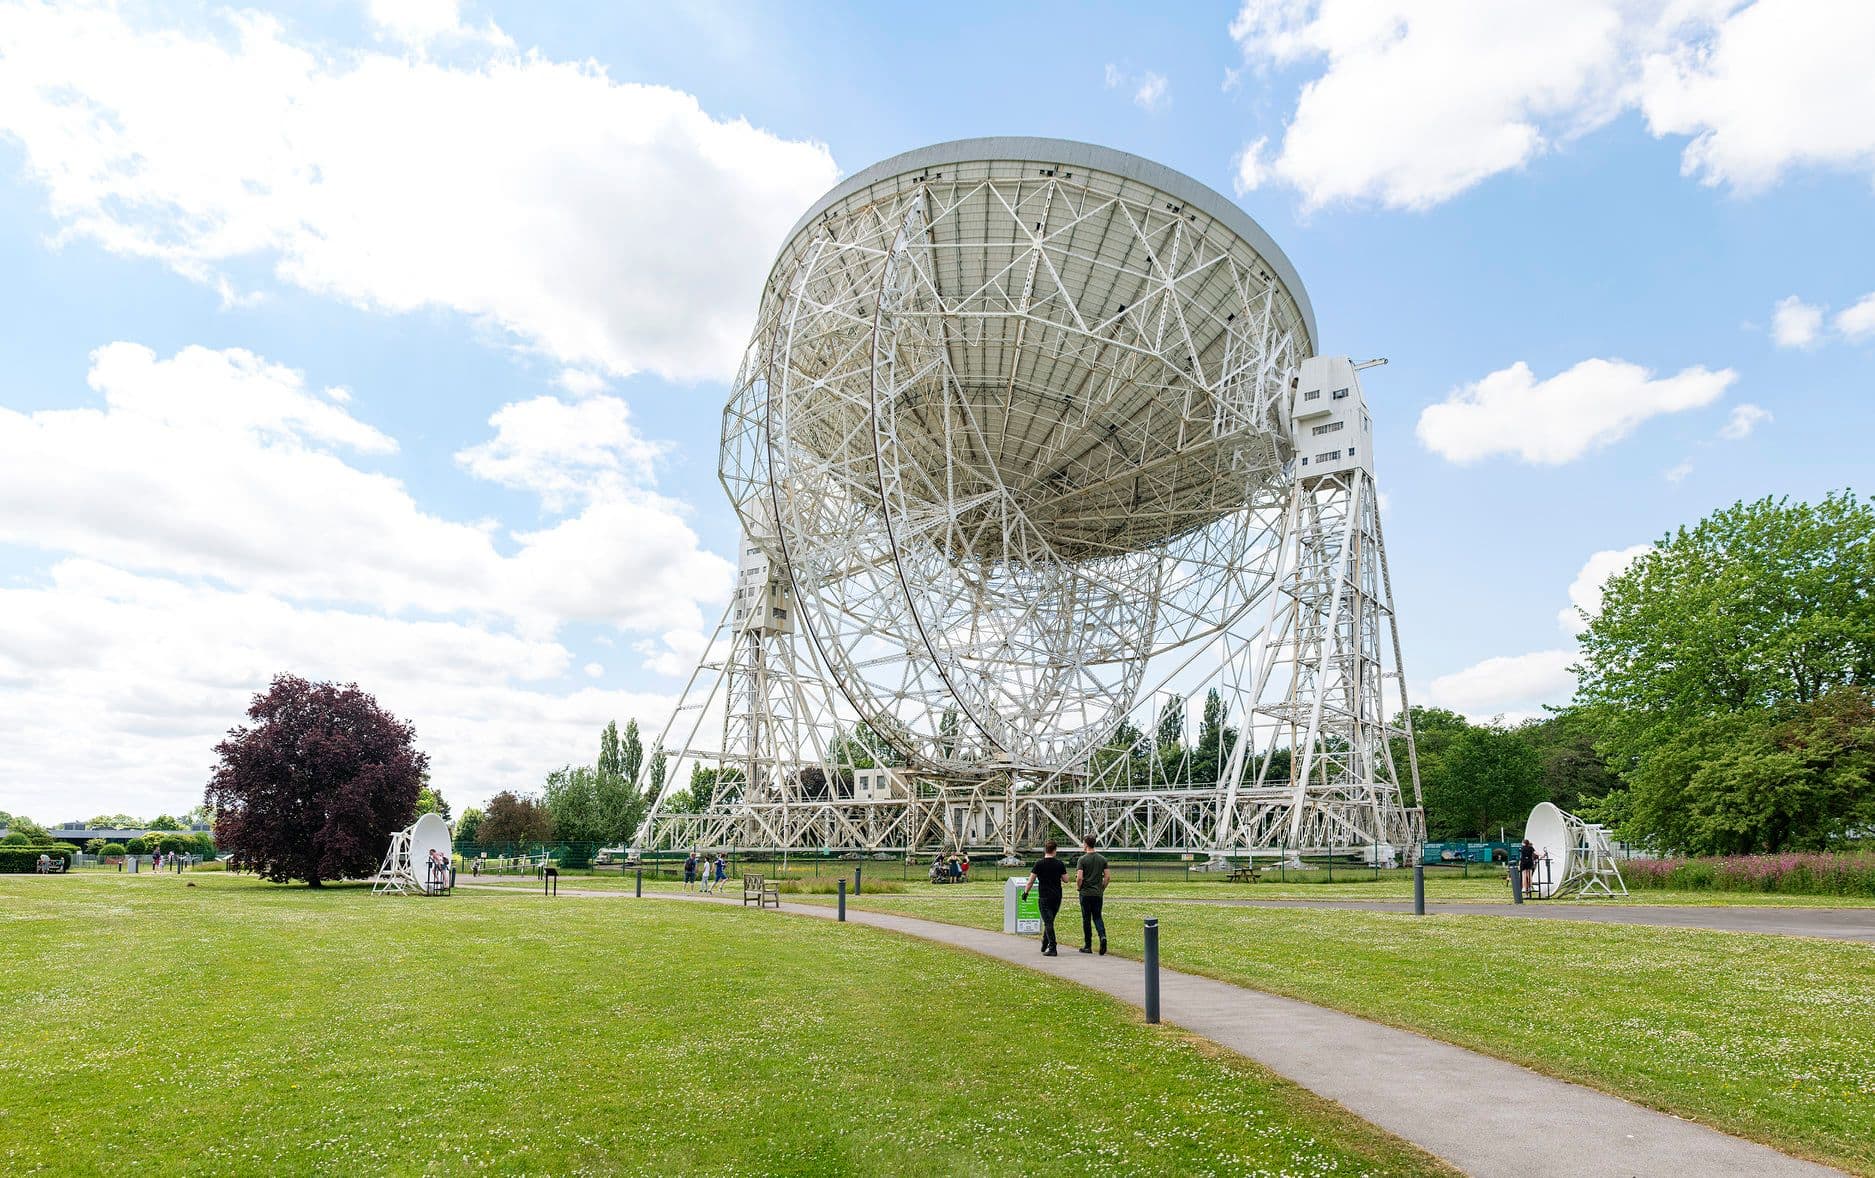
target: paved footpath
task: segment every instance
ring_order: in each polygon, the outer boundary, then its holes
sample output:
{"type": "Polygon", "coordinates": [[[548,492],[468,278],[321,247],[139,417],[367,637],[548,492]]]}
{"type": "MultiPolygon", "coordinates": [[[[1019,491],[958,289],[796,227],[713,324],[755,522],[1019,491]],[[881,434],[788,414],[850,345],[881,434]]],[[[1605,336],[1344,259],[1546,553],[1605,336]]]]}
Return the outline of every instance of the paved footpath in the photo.
{"type": "MultiPolygon", "coordinates": [[[[1427,913],[1446,915],[1480,915],[1588,921],[1851,940],[1875,943],[1875,908],[1844,908],[1638,905],[1533,901],[1524,903],[1427,903],[1427,913]]],[[[1388,901],[1201,899],[1192,902],[1262,908],[1308,908],[1407,913],[1412,911],[1412,903],[1388,901]]]]}
{"type": "MultiPolygon", "coordinates": [[[[1251,1059],[1472,1174],[1494,1176],[1540,1172],[1547,1178],[1655,1176],[1825,1175],[1837,1172],[1738,1138],[1455,1046],[1313,1005],[1170,970],[1161,970],[1161,1018],[1251,1059]]],[[[1143,968],[1137,960],[1066,953],[1042,958],[1033,939],[849,907],[847,920],[961,948],[1104,992],[1137,1007],[1143,1007],[1143,968]]],[[[789,903],[782,912],[833,920],[834,907],[789,903]]],[[[739,896],[710,897],[663,893],[649,899],[738,904],[739,896]]],[[[563,890],[562,895],[630,900],[626,893],[563,890]]]]}
{"type": "MultiPolygon", "coordinates": [[[[1521,905],[1509,902],[1427,902],[1429,915],[1476,915],[1586,921],[1859,941],[1875,944],[1875,907],[1831,908],[1794,906],[1648,905],[1610,903],[1529,901],[1521,905]]],[[[1186,905],[1232,907],[1285,908],[1410,913],[1413,907],[1408,901],[1276,899],[1267,900],[1233,897],[1160,897],[1118,894],[1110,899],[1110,906],[1186,905]]],[[[958,896],[923,896],[919,899],[995,900],[1000,898],[978,893],[958,896]]]]}

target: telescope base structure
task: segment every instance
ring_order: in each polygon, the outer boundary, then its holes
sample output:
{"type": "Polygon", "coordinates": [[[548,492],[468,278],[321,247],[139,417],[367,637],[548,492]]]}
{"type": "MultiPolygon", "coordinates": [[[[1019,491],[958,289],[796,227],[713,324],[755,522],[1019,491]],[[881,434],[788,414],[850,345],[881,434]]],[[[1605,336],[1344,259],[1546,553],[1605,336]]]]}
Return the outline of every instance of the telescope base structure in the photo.
{"type": "Polygon", "coordinates": [[[1072,846],[1090,832],[1102,849],[1159,854],[1192,854],[1208,868],[1226,864],[1232,859],[1293,859],[1307,855],[1368,853],[1371,862],[1404,861],[1424,839],[1421,811],[1394,809],[1385,825],[1373,825],[1374,803],[1359,790],[1335,790],[1332,796],[1306,795],[1301,804],[1303,842],[1291,842],[1297,807],[1294,790],[1282,785],[1240,792],[1227,828],[1237,833],[1231,845],[1219,848],[1221,796],[1216,786],[1133,790],[1067,790],[1028,794],[998,793],[994,803],[962,810],[964,823],[978,826],[983,837],[955,837],[958,810],[985,793],[975,786],[933,789],[927,796],[901,800],[856,801],[734,802],[699,813],[659,815],[642,844],[645,850],[679,851],[697,848],[785,852],[841,851],[897,857],[965,850],[1016,856],[1038,851],[1048,838],[1072,846]]]}
{"type": "MultiPolygon", "coordinates": [[[[698,813],[673,813],[664,801],[684,784],[681,771],[670,774],[640,836],[641,849],[834,850],[905,856],[961,849],[1031,852],[1050,837],[1068,846],[1090,833],[1102,848],[1200,855],[1213,866],[1244,858],[1365,853],[1375,862],[1411,862],[1425,838],[1416,761],[1372,459],[1343,443],[1339,451],[1297,454],[1294,480],[1246,522],[1265,533],[1269,555],[1257,586],[1215,637],[1186,651],[1141,694],[1109,742],[1070,767],[1046,773],[990,768],[968,779],[877,766],[895,751],[862,723],[836,689],[811,638],[794,625],[795,594],[772,542],[746,536],[736,596],[647,763],[701,766],[713,782],[712,801],[698,813]],[[1215,692],[1220,710],[1209,750],[1183,742],[1185,703],[1202,692],[1215,692]]],[[[1304,360],[1295,386],[1335,392],[1326,411],[1299,399],[1291,430],[1299,437],[1343,419],[1366,435],[1367,412],[1354,367],[1345,357],[1304,360]]]]}

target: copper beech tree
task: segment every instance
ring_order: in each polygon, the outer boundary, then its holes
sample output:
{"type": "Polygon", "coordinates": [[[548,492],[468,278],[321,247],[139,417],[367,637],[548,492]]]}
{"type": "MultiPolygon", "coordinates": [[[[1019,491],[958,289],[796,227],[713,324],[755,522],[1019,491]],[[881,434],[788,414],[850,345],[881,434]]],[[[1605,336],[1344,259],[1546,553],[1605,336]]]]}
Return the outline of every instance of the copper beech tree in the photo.
{"type": "Polygon", "coordinates": [[[415,745],[415,731],[354,684],[315,683],[282,673],[248,707],[249,725],[234,727],[216,749],[218,761],[205,794],[218,846],[242,867],[276,883],[300,878],[315,887],[328,880],[369,877],[377,868],[392,833],[413,821],[428,759],[415,745]]]}

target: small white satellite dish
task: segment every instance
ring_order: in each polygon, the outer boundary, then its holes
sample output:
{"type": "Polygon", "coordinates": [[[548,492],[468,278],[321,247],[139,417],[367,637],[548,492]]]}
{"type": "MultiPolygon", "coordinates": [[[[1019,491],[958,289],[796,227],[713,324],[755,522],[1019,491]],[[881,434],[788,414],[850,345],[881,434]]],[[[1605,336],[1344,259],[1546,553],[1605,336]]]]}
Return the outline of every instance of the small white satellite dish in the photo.
{"type": "Polygon", "coordinates": [[[1550,898],[1564,881],[1570,877],[1570,862],[1575,842],[1564,813],[1551,802],[1537,804],[1530,814],[1524,836],[1535,848],[1537,862],[1533,880],[1532,893],[1538,898],[1550,898]]]}
{"type": "Polygon", "coordinates": [[[1605,827],[1588,823],[1546,801],[1534,807],[1529,817],[1524,837],[1532,844],[1538,857],[1531,892],[1536,898],[1547,899],[1566,892],[1588,895],[1618,896],[1627,894],[1625,883],[1620,874],[1613,842],[1605,827]]]}
{"type": "Polygon", "coordinates": [[[390,847],[378,874],[373,879],[373,892],[443,894],[450,890],[446,873],[452,846],[448,824],[435,813],[420,815],[412,826],[393,834],[390,847]],[[432,878],[430,866],[432,851],[438,852],[443,865],[440,869],[445,874],[432,878]]]}
{"type": "Polygon", "coordinates": [[[410,841],[409,854],[412,871],[418,881],[428,890],[428,873],[429,851],[436,850],[446,864],[449,860],[452,846],[449,828],[445,820],[432,812],[420,816],[410,829],[410,841]]]}

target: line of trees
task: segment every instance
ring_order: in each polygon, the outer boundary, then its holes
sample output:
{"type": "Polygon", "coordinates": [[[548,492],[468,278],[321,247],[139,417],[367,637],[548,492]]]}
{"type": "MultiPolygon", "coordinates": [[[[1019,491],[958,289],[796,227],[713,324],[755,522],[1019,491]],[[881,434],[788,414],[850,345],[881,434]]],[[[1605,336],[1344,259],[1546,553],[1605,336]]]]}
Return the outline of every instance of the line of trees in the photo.
{"type": "Polygon", "coordinates": [[[664,757],[653,759],[645,790],[637,786],[646,755],[638,723],[633,718],[621,732],[614,720],[602,731],[597,761],[589,765],[566,765],[549,772],[537,797],[506,790],[495,795],[483,809],[466,809],[456,828],[456,841],[481,845],[528,845],[551,841],[625,846],[635,837],[655,794],[662,787],[664,757]]]}

